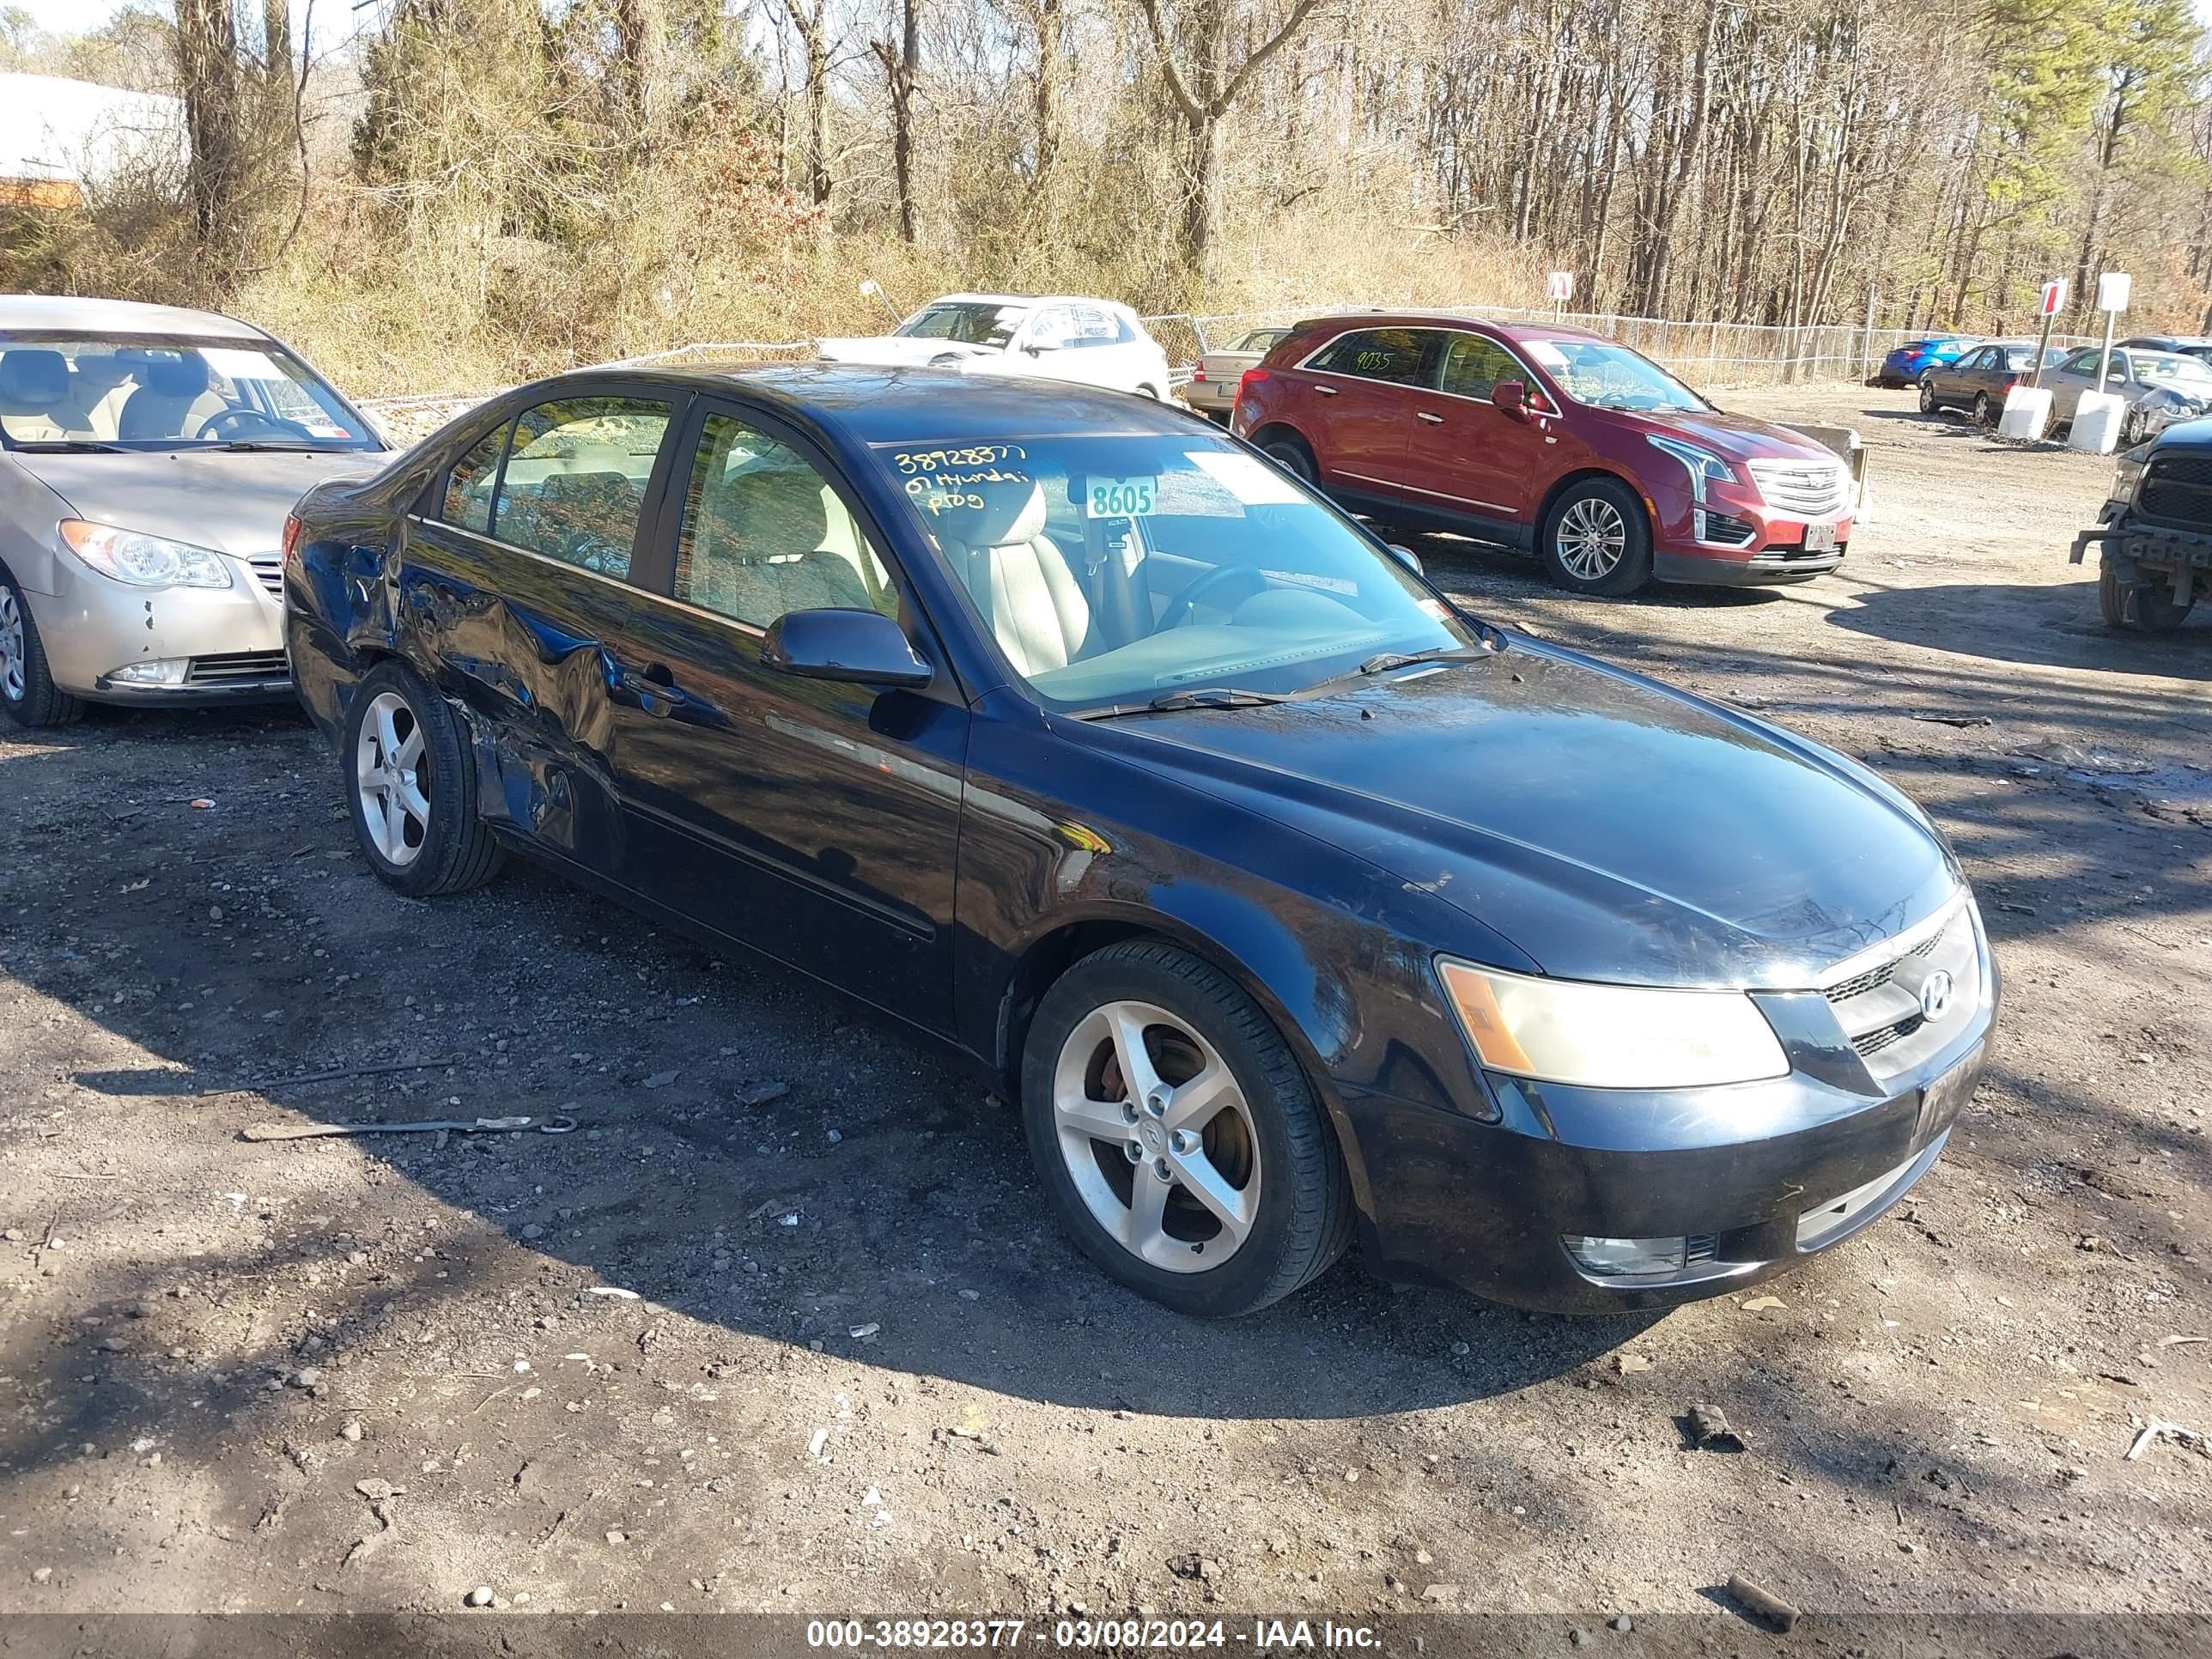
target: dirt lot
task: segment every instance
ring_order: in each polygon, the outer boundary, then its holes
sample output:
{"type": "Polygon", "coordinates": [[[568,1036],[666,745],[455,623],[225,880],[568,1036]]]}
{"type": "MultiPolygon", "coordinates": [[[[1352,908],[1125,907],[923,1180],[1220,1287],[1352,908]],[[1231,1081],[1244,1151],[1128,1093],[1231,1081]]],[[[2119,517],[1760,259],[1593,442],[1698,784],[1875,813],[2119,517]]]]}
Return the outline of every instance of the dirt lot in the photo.
{"type": "Polygon", "coordinates": [[[1709,1612],[1732,1571],[1814,1610],[2207,1611],[2212,1464],[2205,1441],[2169,1436],[2124,1455],[2153,1419],[2212,1431],[2206,1122],[2212,1054],[2212,617],[2165,641],[2109,635],[2066,543],[2101,498],[2109,462],[2014,448],[1911,414],[1906,394],[1854,391],[1744,395],[1738,405],[1858,423],[1874,444],[1879,509],[1842,575],[1787,591],[1578,604],[1465,543],[1424,543],[1432,571],[1484,611],[1755,708],[1881,767],[1936,814],[1976,880],[2008,982],[2002,1050],[1948,1158],[1899,1214],[1791,1279],[1655,1320],[1531,1318],[1446,1294],[1391,1291],[1353,1264],[1251,1322],[1194,1327],[1107,1285],[1044,1221],[1012,1118],[898,1030],[763,966],[713,958],[527,869],[466,900],[422,907],[386,892],[353,853],[331,759],[295,716],[95,717],[56,736],[0,738],[0,1611],[456,1609],[479,1584],[518,1610],[1011,1611],[1521,1609],[1592,1615],[1709,1612]],[[241,1143],[250,1123],[572,1112],[578,1133],[241,1143]],[[1748,1449],[1688,1452],[1676,1418],[1694,1401],[1722,1403],[1748,1449]],[[324,1083],[289,1075],[429,1059],[447,1066],[324,1083]]]}

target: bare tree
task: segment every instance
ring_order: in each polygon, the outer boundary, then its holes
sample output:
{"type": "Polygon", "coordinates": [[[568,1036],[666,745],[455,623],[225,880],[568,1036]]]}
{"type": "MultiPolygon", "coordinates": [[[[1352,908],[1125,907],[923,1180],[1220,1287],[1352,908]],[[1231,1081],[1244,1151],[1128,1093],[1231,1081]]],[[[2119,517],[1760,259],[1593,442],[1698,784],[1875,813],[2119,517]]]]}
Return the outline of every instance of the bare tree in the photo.
{"type": "Polygon", "coordinates": [[[872,50],[883,67],[889,92],[892,119],[892,147],[898,229],[901,239],[910,246],[919,241],[913,174],[915,142],[914,105],[920,57],[919,0],[898,0],[902,34],[896,48],[885,40],[871,42],[872,50]]]}

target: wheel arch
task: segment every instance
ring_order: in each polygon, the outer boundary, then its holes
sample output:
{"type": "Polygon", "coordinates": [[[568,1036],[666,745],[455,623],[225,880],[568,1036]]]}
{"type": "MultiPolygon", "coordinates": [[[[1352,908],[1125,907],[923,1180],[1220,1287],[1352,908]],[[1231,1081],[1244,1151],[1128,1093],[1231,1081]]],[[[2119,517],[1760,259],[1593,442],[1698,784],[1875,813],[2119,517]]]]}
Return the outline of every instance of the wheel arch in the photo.
{"type": "Polygon", "coordinates": [[[1372,1215],[1368,1181],[1352,1127],[1328,1066],[1308,1029],[1249,960],[1255,945],[1239,951],[1186,918],[1156,909],[1102,912],[1061,921],[1030,941],[1013,959],[999,994],[995,1049],[990,1066],[1005,1098],[1018,1103],[1023,1055],[1036,1010],[1050,987],[1074,963],[1110,945],[1133,941],[1154,941],[1183,950],[1225,975],[1259,1007],[1289,1047],[1327,1114],[1362,1216],[1372,1215]]]}
{"type": "Polygon", "coordinates": [[[1608,467],[1586,465],[1564,475],[1547,489],[1531,520],[1531,530],[1536,549],[1540,553],[1546,530],[1553,511],[1566,494],[1579,484],[1595,481],[1609,482],[1628,490],[1643,512],[1645,526],[1656,549],[1659,533],[1657,517],[1647,493],[1636,481],[1608,467]]]}
{"type": "Polygon", "coordinates": [[[1247,440],[1254,447],[1264,449],[1270,441],[1287,438],[1296,442],[1304,449],[1309,458],[1317,461],[1317,453],[1310,439],[1291,422],[1278,418],[1269,420],[1247,435],[1247,440]]]}

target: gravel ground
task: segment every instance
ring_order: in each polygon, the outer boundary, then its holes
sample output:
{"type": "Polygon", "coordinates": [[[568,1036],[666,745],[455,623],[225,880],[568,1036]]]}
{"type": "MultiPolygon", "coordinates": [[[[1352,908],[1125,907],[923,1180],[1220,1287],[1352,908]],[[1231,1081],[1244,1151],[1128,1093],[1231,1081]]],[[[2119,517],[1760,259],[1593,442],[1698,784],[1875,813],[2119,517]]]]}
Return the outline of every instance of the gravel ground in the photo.
{"type": "Polygon", "coordinates": [[[1911,413],[1907,394],[1835,390],[1742,395],[1739,407],[1857,423],[1872,441],[1879,512],[1840,575],[1790,590],[1573,602],[1510,559],[1441,538],[1420,544],[1433,573],[1481,610],[1755,708],[1880,767],[1936,814],[1976,880],[2008,982],[2002,1045],[1947,1158],[1899,1212],[1793,1278],[1658,1318],[1545,1318],[1376,1283],[1352,1261],[1289,1304],[1234,1325],[1188,1324],[1103,1282],[1043,1219],[1015,1123],[963,1074],[872,1014],[763,965],[717,959],[526,869],[465,900],[421,906],[385,891],[351,849],[331,760],[293,714],[94,717],[64,732],[0,739],[0,1612],[456,1610],[477,1585],[516,1610],[1029,1611],[1709,1613],[1736,1571],[1814,1610],[2207,1611],[2209,1443],[2172,1432],[2125,1456],[2153,1421],[2212,1431],[2204,1103],[2212,1079],[2212,617],[2166,640],[2110,635],[2066,544],[2101,497],[2109,462],[2012,447],[1911,413]],[[577,1133],[242,1143],[257,1122],[567,1113],[577,1133]],[[1723,1404],[1747,1449],[1691,1452],[1677,1419],[1696,1401],[1723,1404]],[[296,1073],[431,1060],[444,1066],[319,1082],[296,1073]]]}

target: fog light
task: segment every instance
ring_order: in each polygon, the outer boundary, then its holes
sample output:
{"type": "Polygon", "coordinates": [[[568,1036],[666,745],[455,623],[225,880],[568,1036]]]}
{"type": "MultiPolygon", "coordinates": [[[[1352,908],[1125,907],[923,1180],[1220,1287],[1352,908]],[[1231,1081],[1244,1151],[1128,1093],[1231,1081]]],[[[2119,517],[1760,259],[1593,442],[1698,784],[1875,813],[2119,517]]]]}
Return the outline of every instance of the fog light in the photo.
{"type": "Polygon", "coordinates": [[[111,683],[126,684],[177,685],[183,684],[190,659],[142,659],[110,671],[104,678],[111,683]]]}
{"type": "Polygon", "coordinates": [[[1688,1241],[1686,1237],[1635,1238],[1566,1235],[1562,1240],[1570,1255],[1586,1273],[1608,1276],[1645,1276],[1680,1272],[1686,1263],[1688,1241]]]}

